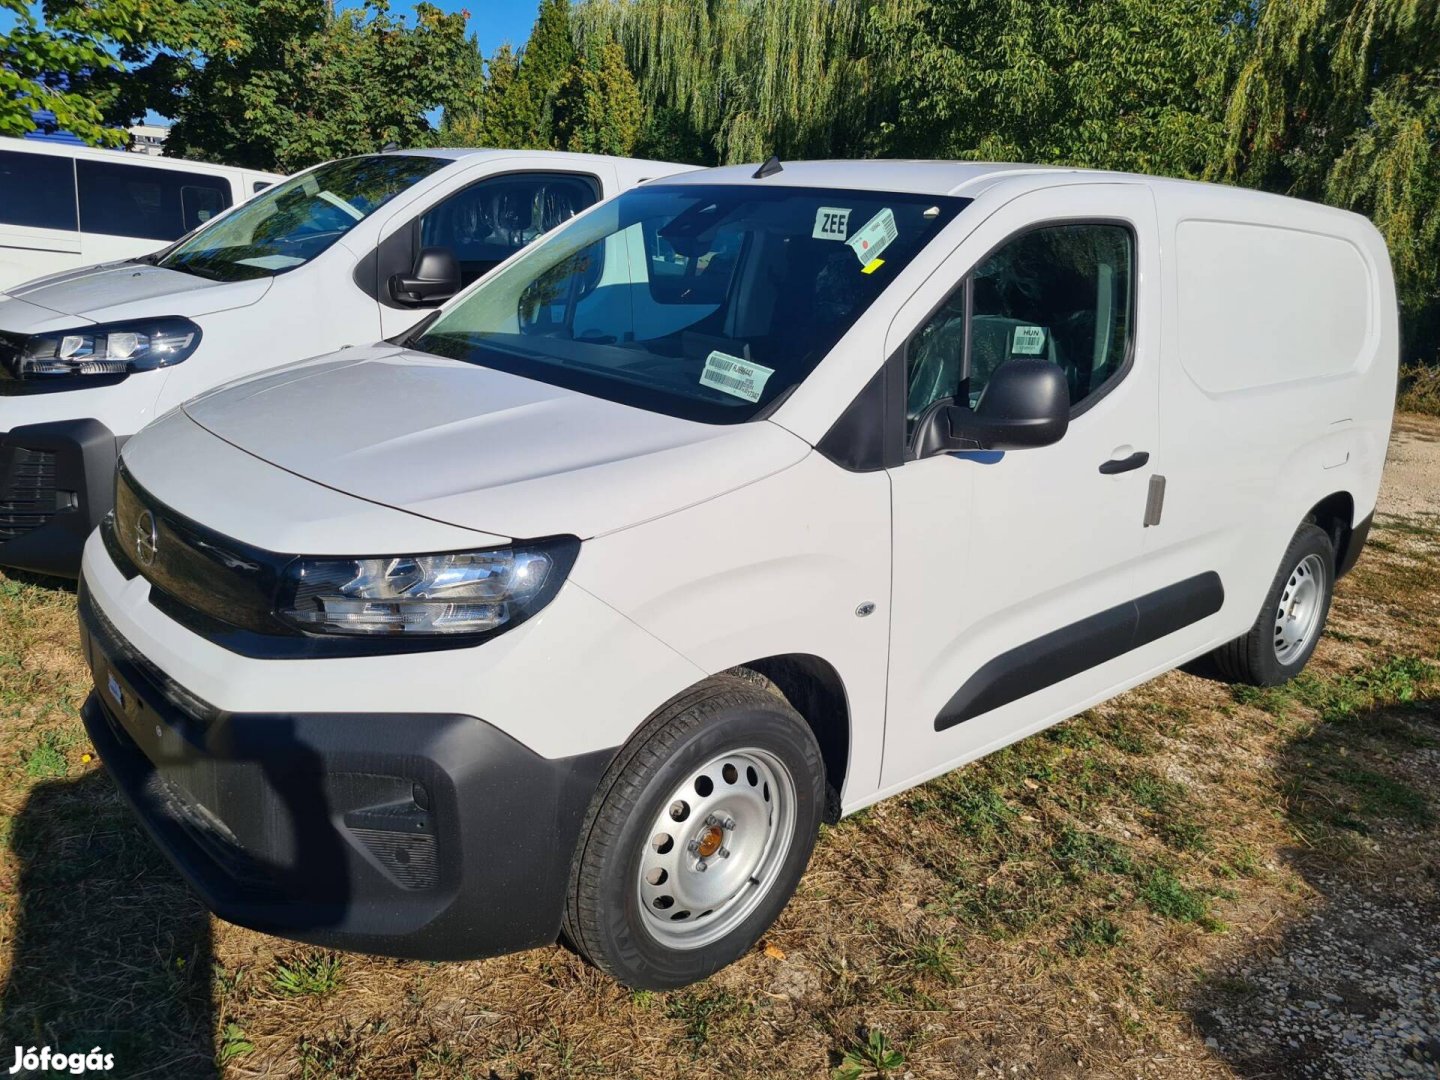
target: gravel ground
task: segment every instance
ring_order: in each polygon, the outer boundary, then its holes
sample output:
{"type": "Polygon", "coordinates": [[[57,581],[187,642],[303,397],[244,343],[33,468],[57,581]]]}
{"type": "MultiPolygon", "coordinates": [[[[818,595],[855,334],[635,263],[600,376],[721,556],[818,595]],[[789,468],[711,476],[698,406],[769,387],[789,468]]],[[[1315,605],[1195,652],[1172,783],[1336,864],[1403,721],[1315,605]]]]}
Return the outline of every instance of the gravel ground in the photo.
{"type": "Polygon", "coordinates": [[[1392,882],[1376,882],[1368,888],[1322,879],[1314,884],[1327,896],[1327,907],[1290,929],[1278,951],[1252,969],[1226,972],[1232,1003],[1212,1008],[1201,1026],[1210,1033],[1205,1042],[1245,1074],[1327,1078],[1434,1078],[1440,1075],[1440,910],[1397,896],[1392,882]]]}
{"type": "Polygon", "coordinates": [[[1440,423],[1429,417],[1402,415],[1397,417],[1383,476],[1381,500],[1382,512],[1391,516],[1440,515],[1440,423]]]}
{"type": "MultiPolygon", "coordinates": [[[[1308,883],[1321,898],[1314,912],[1289,926],[1279,940],[1235,961],[1212,975],[1214,994],[1195,1016],[1208,1048],[1243,1077],[1276,1077],[1440,1080],[1440,860],[1435,857],[1433,829],[1407,835],[1387,830],[1375,845],[1412,852],[1414,862],[1398,871],[1381,869],[1340,877],[1330,874],[1310,874],[1308,883]]],[[[1423,521],[1440,515],[1440,423],[1428,417],[1398,416],[1386,466],[1380,504],[1383,520],[1423,521]]],[[[1432,747],[1417,752],[1417,764],[1440,776],[1440,749],[1432,747]]]]}

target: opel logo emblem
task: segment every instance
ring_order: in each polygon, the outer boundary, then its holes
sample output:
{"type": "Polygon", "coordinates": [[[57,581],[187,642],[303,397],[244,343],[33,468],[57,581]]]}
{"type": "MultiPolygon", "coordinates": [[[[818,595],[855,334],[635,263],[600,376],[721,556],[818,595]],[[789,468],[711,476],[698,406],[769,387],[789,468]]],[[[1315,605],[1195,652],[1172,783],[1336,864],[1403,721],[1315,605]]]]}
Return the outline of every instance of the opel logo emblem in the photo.
{"type": "Polygon", "coordinates": [[[134,546],[136,557],[142,566],[149,567],[154,563],[158,548],[158,531],[153,513],[146,509],[137,518],[134,529],[134,546]]]}

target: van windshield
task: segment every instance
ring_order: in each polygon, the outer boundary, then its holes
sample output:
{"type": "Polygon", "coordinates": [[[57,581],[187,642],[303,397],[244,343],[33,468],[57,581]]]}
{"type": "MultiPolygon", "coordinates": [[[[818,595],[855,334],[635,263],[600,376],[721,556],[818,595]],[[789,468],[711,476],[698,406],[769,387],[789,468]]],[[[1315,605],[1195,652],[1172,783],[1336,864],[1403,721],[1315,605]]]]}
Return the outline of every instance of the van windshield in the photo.
{"type": "Polygon", "coordinates": [[[453,162],[443,158],[386,154],[338,160],[268,188],[235,210],[178,242],[155,261],[161,267],[222,281],[271,276],[299,267],[326,250],[353,227],[413,184],[453,162]]]}
{"type": "Polygon", "coordinates": [[[800,383],[908,263],[969,201],[955,197],[774,186],[678,185],[638,187],[561,228],[466,292],[406,344],[412,348],[505,371],[648,410],[709,423],[734,423],[751,419],[800,383]]]}

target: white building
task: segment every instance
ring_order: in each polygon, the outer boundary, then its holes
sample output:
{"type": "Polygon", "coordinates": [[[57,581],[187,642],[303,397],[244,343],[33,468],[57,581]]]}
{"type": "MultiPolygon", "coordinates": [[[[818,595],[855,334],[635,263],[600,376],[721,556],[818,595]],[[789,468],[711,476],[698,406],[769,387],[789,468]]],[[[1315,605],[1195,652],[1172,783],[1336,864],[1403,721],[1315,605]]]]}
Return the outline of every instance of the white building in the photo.
{"type": "Polygon", "coordinates": [[[161,156],[169,130],[166,126],[150,124],[140,124],[128,128],[132,138],[130,152],[145,154],[151,156],[161,156]]]}

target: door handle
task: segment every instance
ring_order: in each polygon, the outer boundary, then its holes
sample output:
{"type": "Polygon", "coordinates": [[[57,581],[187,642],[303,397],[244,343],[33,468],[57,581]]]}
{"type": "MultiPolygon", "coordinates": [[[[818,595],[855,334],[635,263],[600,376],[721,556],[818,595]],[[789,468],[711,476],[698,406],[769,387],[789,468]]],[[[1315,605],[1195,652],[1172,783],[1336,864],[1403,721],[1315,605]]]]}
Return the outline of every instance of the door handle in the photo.
{"type": "Polygon", "coordinates": [[[1119,459],[1110,459],[1102,463],[1099,467],[1099,473],[1107,475],[1113,475],[1141,468],[1147,464],[1150,456],[1148,452],[1137,451],[1125,458],[1119,459]]]}

